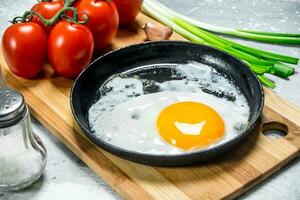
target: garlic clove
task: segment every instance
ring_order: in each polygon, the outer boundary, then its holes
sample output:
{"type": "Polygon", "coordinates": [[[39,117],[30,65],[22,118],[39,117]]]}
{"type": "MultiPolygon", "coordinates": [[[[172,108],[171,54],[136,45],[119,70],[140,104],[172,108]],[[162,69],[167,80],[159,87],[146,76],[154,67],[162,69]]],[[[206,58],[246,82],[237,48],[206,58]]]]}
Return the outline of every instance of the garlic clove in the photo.
{"type": "Polygon", "coordinates": [[[147,22],[143,27],[143,29],[145,32],[147,39],[147,40],[152,41],[168,40],[171,36],[173,34],[173,30],[171,28],[161,25],[155,24],[151,22],[147,22]]]}

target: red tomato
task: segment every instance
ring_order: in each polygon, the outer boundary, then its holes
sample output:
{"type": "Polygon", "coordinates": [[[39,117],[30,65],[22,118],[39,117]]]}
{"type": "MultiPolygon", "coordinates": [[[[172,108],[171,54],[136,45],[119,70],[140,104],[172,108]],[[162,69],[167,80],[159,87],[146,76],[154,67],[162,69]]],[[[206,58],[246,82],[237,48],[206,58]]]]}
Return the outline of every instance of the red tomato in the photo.
{"type": "Polygon", "coordinates": [[[119,19],[116,7],[112,1],[104,0],[78,0],[75,5],[77,8],[79,14],[86,13],[89,17],[89,19],[85,26],[89,27],[93,34],[95,47],[95,50],[102,50],[107,47],[115,36],[117,32],[118,27],[119,19]]]}
{"type": "Polygon", "coordinates": [[[64,4],[64,0],[52,0],[52,2],[59,2],[63,4],[64,4]]]}
{"type": "Polygon", "coordinates": [[[21,23],[11,25],[4,33],[2,40],[2,45],[4,57],[11,71],[15,74],[21,77],[26,78],[31,78],[37,75],[41,70],[43,66],[44,62],[46,58],[47,44],[47,35],[43,28],[39,25],[31,22],[21,23]]]}
{"type": "Polygon", "coordinates": [[[91,60],[94,46],[93,37],[91,32],[86,26],[70,22],[65,21],[61,21],[56,24],[52,30],[49,36],[48,43],[48,58],[50,63],[54,69],[56,73],[64,77],[69,78],[74,78],[88,65],[91,60]]]}
{"type": "Polygon", "coordinates": [[[139,13],[140,10],[143,2],[143,0],[113,0],[117,8],[119,16],[120,24],[125,24],[132,23],[135,19],[139,13]]]}
{"type": "MultiPolygon", "coordinates": [[[[34,5],[31,9],[31,10],[36,12],[42,16],[46,19],[51,19],[57,12],[63,8],[63,4],[61,2],[57,1],[53,2],[40,2],[34,5]]],[[[45,26],[43,22],[37,16],[33,16],[31,21],[37,23],[43,27],[44,27],[47,32],[51,32],[50,31],[52,27],[49,27],[45,26]]]]}

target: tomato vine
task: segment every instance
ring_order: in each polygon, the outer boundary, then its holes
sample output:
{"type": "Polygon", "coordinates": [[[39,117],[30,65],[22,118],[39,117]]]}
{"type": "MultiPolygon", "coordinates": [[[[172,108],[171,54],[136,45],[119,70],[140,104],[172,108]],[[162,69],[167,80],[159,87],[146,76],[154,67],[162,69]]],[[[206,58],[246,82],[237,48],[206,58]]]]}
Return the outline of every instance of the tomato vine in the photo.
{"type": "MultiPolygon", "coordinates": [[[[84,14],[82,18],[83,18],[83,20],[79,20],[78,13],[77,9],[74,7],[72,7],[76,0],[64,0],[65,3],[64,4],[63,8],[56,13],[51,19],[45,19],[43,16],[36,12],[31,10],[32,11],[27,11],[21,16],[16,17],[11,21],[13,24],[23,22],[27,22],[31,21],[32,17],[33,16],[37,16],[42,22],[45,26],[51,26],[55,24],[56,22],[62,18],[66,20],[67,21],[76,23],[81,24],[85,24],[88,20],[89,19],[88,15],[84,14]],[[66,12],[71,10],[73,17],[71,17],[68,15],[66,15],[66,12]]],[[[42,0],[39,2],[49,2],[46,0],[42,0]]]]}

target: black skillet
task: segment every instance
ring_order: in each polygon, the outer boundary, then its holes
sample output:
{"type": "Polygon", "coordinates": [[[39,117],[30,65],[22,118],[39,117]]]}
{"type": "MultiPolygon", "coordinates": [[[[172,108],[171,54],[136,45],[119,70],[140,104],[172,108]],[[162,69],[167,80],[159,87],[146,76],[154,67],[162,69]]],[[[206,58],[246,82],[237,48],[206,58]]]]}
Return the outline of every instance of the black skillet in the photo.
{"type": "MultiPolygon", "coordinates": [[[[264,98],[262,87],[260,83],[252,71],[240,60],[221,51],[207,46],[194,44],[186,42],[172,41],[164,41],[162,42],[150,42],[131,46],[111,52],[97,59],[88,66],[80,75],[76,80],[71,91],[71,106],[74,117],[83,131],[89,139],[107,151],[125,159],[140,163],[158,166],[176,166],[196,163],[210,158],[226,151],[235,145],[252,131],[258,122],[263,108],[264,98]],[[209,65],[231,79],[241,90],[247,99],[250,107],[250,112],[249,125],[246,130],[227,142],[208,149],[199,150],[194,152],[179,154],[181,155],[163,155],[145,154],[122,149],[107,143],[96,137],[90,129],[88,119],[88,110],[93,103],[100,98],[98,90],[108,77],[116,73],[130,71],[135,68],[150,65],[187,63],[189,61],[195,61],[209,65]]],[[[152,77],[160,80],[170,80],[170,75],[167,71],[163,71],[157,75],[152,77]]]]}

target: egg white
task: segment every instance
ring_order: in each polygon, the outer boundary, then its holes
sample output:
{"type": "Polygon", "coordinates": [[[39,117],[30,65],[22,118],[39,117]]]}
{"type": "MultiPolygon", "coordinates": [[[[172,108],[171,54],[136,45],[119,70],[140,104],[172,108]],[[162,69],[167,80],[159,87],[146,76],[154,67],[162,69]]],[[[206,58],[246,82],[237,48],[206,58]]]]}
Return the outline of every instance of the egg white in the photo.
{"type": "Polygon", "coordinates": [[[207,105],[214,109],[223,118],[225,125],[225,135],[220,141],[209,146],[208,148],[212,147],[218,144],[223,143],[239,134],[247,126],[249,115],[249,108],[246,99],[234,84],[224,77],[214,71],[210,67],[197,63],[190,63],[185,65],[179,65],[176,69],[176,73],[185,77],[181,80],[172,80],[161,83],[155,83],[159,88],[159,92],[149,94],[145,94],[143,86],[143,80],[133,77],[129,78],[113,77],[106,83],[105,87],[111,90],[107,92],[89,109],[89,118],[90,126],[95,135],[106,142],[121,148],[143,153],[158,154],[177,154],[184,151],[165,142],[160,136],[156,127],[156,120],[162,110],[170,105],[179,102],[199,102],[207,105]],[[215,91],[221,91],[224,93],[229,93],[235,97],[234,102],[227,99],[218,97],[203,91],[203,87],[198,86],[205,85],[206,89],[211,89],[215,91]]]}

